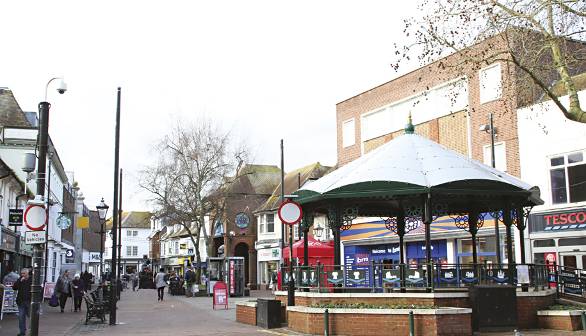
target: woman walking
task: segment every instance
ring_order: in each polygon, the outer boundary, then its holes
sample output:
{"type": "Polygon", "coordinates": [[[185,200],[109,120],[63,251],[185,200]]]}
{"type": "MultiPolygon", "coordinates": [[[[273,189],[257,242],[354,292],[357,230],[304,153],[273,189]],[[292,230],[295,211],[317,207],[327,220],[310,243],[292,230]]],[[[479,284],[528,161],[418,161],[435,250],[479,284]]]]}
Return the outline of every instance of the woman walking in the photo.
{"type": "Polygon", "coordinates": [[[62,275],[58,278],[55,289],[57,292],[59,299],[61,313],[63,313],[66,304],[67,298],[71,296],[71,281],[69,277],[69,273],[68,270],[65,270],[62,275]]]}
{"type": "Polygon", "coordinates": [[[164,268],[161,268],[155,277],[155,283],[158,293],[158,301],[163,301],[164,294],[164,290],[167,285],[166,281],[167,275],[164,271],[164,268]]]}
{"type": "Polygon", "coordinates": [[[85,291],[85,286],[84,281],[81,280],[79,274],[75,274],[74,279],[71,283],[72,290],[73,294],[74,306],[74,312],[81,311],[81,308],[82,298],[85,291]]]}

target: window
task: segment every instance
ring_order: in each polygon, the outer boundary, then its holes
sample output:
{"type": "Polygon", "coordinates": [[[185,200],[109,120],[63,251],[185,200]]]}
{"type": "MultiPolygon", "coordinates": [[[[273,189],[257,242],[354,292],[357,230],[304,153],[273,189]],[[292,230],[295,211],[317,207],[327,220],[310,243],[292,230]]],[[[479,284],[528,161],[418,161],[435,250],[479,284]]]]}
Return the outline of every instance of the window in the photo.
{"type": "Polygon", "coordinates": [[[138,231],[136,230],[127,230],[126,233],[127,233],[127,237],[136,237],[138,235],[138,231]]]}
{"type": "MultiPolygon", "coordinates": [[[[494,147],[495,153],[495,168],[501,171],[507,172],[506,155],[506,149],[505,142],[501,142],[499,143],[495,143],[494,147]]],[[[487,166],[492,166],[491,149],[491,145],[484,145],[483,148],[483,158],[484,164],[489,165],[487,166]]]]}
{"type": "Polygon", "coordinates": [[[355,122],[353,118],[343,122],[342,127],[342,143],[343,147],[347,147],[351,146],[355,144],[355,122]]]}
{"type": "Polygon", "coordinates": [[[175,255],[179,255],[179,244],[178,242],[174,242],[175,248],[175,255]]]}
{"type": "Polygon", "coordinates": [[[269,233],[273,233],[274,231],[274,214],[268,214],[266,215],[267,231],[269,233]]]}
{"type": "Polygon", "coordinates": [[[137,256],[138,254],[138,246],[127,246],[126,249],[127,247],[126,255],[129,256],[137,256]]]}
{"type": "Polygon", "coordinates": [[[502,80],[501,67],[499,62],[486,68],[480,70],[479,76],[480,88],[480,103],[482,104],[499,99],[502,93],[502,80]]]}
{"type": "Polygon", "coordinates": [[[586,165],[583,152],[576,152],[557,156],[550,158],[550,179],[552,198],[552,204],[571,203],[586,201],[586,165]]]}
{"type": "Polygon", "coordinates": [[[555,247],[555,241],[552,239],[544,239],[542,240],[535,240],[534,243],[533,242],[535,248],[542,247],[555,247]]]}
{"type": "Polygon", "coordinates": [[[559,246],[569,246],[582,245],[586,245],[586,238],[582,237],[578,238],[571,238],[559,239],[559,246]]]}
{"type": "Polygon", "coordinates": [[[259,217],[258,215],[259,227],[259,233],[264,233],[265,231],[265,225],[266,219],[265,215],[260,215],[259,217]]]}

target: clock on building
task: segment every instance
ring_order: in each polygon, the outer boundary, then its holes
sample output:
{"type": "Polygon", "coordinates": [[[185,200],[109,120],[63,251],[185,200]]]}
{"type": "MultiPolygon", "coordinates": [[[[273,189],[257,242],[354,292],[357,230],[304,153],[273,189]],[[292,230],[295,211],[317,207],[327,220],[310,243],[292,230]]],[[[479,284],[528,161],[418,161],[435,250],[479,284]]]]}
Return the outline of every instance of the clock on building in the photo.
{"type": "Polygon", "coordinates": [[[249,226],[250,220],[249,216],[245,213],[243,212],[241,212],[236,215],[235,222],[236,226],[241,229],[245,229],[249,226]]]}

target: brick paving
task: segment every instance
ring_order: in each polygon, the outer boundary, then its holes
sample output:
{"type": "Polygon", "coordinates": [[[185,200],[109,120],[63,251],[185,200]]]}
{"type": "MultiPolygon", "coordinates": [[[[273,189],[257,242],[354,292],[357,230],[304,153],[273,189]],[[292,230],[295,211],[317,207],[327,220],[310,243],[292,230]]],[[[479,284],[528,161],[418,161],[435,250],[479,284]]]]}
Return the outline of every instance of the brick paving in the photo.
{"type": "MultiPolygon", "coordinates": [[[[195,335],[225,336],[248,335],[305,335],[283,328],[265,330],[255,327],[235,322],[235,305],[237,301],[250,300],[250,298],[229,298],[229,310],[212,310],[211,297],[203,297],[187,298],[183,296],[171,296],[167,294],[164,302],[156,302],[156,290],[141,290],[136,292],[128,291],[123,292],[123,296],[119,304],[118,319],[119,325],[113,326],[107,324],[92,323],[84,325],[85,312],[79,313],[70,312],[70,301],[64,314],[59,313],[59,308],[52,308],[44,305],[40,322],[40,335],[55,336],[59,335],[70,336],[76,335],[89,336],[156,335],[167,334],[180,336],[195,335]]],[[[0,336],[17,335],[18,331],[16,315],[7,315],[0,323],[0,336]]],[[[523,336],[544,335],[556,336],[579,335],[586,335],[585,331],[569,332],[546,330],[535,331],[522,331],[523,336]]],[[[511,336],[513,332],[503,332],[499,333],[481,333],[475,335],[482,336],[511,336]]],[[[252,297],[272,297],[271,292],[253,291],[252,297]]]]}

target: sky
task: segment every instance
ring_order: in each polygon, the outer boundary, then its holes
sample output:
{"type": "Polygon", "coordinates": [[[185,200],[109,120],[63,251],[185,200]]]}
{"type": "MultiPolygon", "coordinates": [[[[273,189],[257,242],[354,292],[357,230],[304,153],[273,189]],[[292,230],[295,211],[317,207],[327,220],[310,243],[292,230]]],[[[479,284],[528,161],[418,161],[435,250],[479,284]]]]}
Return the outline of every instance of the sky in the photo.
{"type": "Polygon", "coordinates": [[[117,87],[122,87],[120,167],[124,170],[123,210],[150,210],[149,195],[137,186],[137,173],[157,156],[152,146],[166,134],[178,120],[195,121],[201,117],[209,118],[248,144],[256,164],[280,165],[280,138],[285,142],[285,170],[289,171],[317,161],[325,165],[336,165],[336,103],[393,79],[417,66],[403,67],[397,73],[390,65],[394,59],[393,43],[404,41],[402,19],[418,14],[414,1],[117,1],[9,1],[3,4],[0,26],[3,32],[0,56],[0,86],[11,89],[23,111],[37,111],[39,102],[44,100],[46,82],[53,77],[64,77],[69,90],[61,96],[53,83],[49,88],[47,100],[51,103],[50,133],[66,171],[72,171],[85,197],[85,204],[93,210],[102,196],[112,206],[114,169],[114,137],[117,87]]]}

